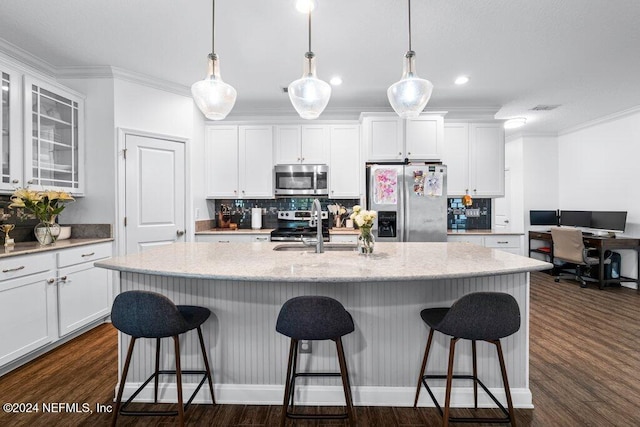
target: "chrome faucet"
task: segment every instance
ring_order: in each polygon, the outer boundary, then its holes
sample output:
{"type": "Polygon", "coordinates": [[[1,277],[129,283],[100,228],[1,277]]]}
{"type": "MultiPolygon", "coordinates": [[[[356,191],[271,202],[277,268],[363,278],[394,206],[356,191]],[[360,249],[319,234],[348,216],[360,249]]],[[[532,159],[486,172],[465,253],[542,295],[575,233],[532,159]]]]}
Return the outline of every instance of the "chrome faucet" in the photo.
{"type": "Polygon", "coordinates": [[[315,245],[315,253],[324,253],[324,244],[322,230],[322,213],[320,201],[316,198],[313,202],[311,211],[311,215],[316,221],[316,239],[303,239],[303,243],[308,246],[315,245]]]}

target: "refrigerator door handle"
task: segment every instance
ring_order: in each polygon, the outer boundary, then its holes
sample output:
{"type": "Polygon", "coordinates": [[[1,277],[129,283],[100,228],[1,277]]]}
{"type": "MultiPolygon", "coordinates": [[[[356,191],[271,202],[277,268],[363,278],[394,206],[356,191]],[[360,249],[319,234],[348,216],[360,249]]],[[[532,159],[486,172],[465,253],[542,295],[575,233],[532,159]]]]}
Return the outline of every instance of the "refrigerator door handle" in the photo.
{"type": "Polygon", "coordinates": [[[402,218],[402,234],[400,240],[401,242],[405,242],[409,241],[409,232],[408,227],[410,223],[409,194],[409,186],[411,181],[408,178],[408,172],[406,167],[403,168],[402,183],[402,205],[401,203],[403,213],[402,218]]]}

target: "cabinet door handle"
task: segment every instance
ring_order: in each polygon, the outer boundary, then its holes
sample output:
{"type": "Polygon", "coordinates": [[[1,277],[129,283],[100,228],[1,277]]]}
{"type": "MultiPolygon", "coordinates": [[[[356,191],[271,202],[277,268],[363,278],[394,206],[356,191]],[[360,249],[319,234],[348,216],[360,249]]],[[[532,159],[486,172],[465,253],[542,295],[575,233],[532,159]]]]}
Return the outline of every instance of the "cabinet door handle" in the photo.
{"type": "Polygon", "coordinates": [[[33,184],[34,181],[33,180],[29,180],[26,182],[30,185],[33,184]]]}
{"type": "Polygon", "coordinates": [[[84,257],[87,257],[95,255],[95,252],[92,252],[87,254],[83,254],[80,256],[84,257]]]}
{"type": "Polygon", "coordinates": [[[47,283],[50,284],[56,283],[54,282],[57,281],[53,278],[49,278],[51,279],[47,279],[47,283]]]}
{"type": "Polygon", "coordinates": [[[19,179],[14,179],[13,178],[12,183],[16,184],[19,183],[19,179]]]}
{"type": "Polygon", "coordinates": [[[402,155],[402,152],[399,152],[398,155],[402,155]]]}
{"type": "Polygon", "coordinates": [[[67,280],[67,276],[66,275],[61,277],[60,276],[59,281],[64,282],[68,281],[67,280]]]}
{"type": "Polygon", "coordinates": [[[501,244],[507,244],[510,242],[506,241],[499,241],[496,243],[501,244]]]}
{"type": "Polygon", "coordinates": [[[224,241],[218,241],[218,243],[230,243],[230,241],[228,240],[224,241]]]}
{"type": "Polygon", "coordinates": [[[259,241],[266,241],[270,239],[266,237],[265,237],[257,237],[256,240],[259,241]]]}
{"type": "Polygon", "coordinates": [[[19,267],[7,269],[3,269],[2,272],[5,273],[17,271],[21,270],[25,268],[25,266],[21,266],[19,267]]]}
{"type": "Polygon", "coordinates": [[[185,234],[185,230],[177,230],[177,232],[176,232],[178,237],[180,237],[184,235],[185,234]]]}
{"type": "Polygon", "coordinates": [[[411,155],[411,152],[406,153],[409,155],[411,155]]]}
{"type": "Polygon", "coordinates": [[[299,157],[298,156],[297,161],[301,161],[301,158],[299,157]]]}
{"type": "Polygon", "coordinates": [[[305,161],[305,158],[304,157],[300,160],[305,161]]]}

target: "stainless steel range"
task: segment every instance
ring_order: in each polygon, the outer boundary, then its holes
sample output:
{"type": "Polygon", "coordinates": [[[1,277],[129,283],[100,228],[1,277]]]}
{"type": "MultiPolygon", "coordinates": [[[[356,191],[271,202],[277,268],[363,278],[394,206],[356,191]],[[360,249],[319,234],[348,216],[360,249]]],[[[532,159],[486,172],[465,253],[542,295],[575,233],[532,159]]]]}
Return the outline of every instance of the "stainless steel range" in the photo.
{"type": "MultiPolygon", "coordinates": [[[[302,241],[302,238],[316,238],[316,221],[310,210],[295,210],[293,211],[278,211],[278,228],[271,232],[271,241],[302,241]]],[[[329,241],[328,222],[328,211],[321,211],[323,241],[329,241]]]]}

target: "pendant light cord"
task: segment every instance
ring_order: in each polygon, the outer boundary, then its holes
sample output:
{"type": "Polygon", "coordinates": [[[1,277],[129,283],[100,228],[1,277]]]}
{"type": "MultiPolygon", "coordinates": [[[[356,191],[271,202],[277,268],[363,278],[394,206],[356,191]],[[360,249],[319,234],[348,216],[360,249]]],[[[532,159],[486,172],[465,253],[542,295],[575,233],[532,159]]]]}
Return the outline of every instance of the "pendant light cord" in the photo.
{"type": "Polygon", "coordinates": [[[412,51],[412,47],[411,28],[411,0],[408,0],[408,23],[409,47],[409,51],[412,51]]]}
{"type": "Polygon", "coordinates": [[[215,55],[215,0],[212,0],[212,54],[215,55]]]}
{"type": "Polygon", "coordinates": [[[311,10],[309,10],[308,15],[308,36],[309,46],[308,51],[311,52],[312,52],[311,47],[311,10]]]}

